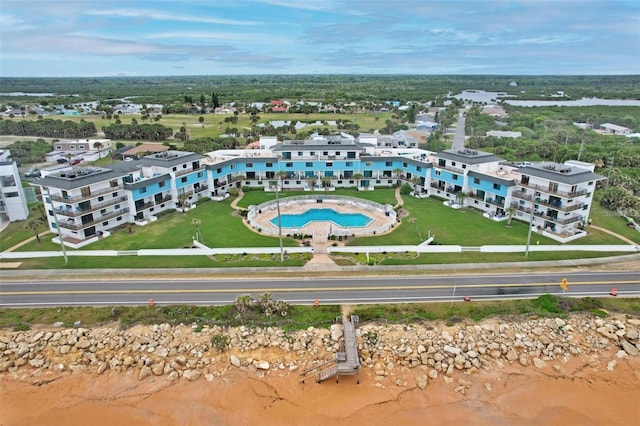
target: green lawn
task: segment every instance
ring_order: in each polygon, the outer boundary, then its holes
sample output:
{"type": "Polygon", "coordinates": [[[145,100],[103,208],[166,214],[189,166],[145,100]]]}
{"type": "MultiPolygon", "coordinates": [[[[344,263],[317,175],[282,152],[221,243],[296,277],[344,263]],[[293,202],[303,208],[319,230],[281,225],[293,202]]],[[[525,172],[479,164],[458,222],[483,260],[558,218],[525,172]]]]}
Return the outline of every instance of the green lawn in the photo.
{"type": "MultiPolygon", "coordinates": [[[[282,199],[289,197],[303,195],[311,196],[316,195],[320,196],[327,195],[329,196],[334,195],[346,196],[360,198],[384,204],[388,204],[395,205],[395,200],[394,189],[381,189],[373,191],[367,191],[361,192],[354,189],[336,189],[335,191],[327,192],[292,191],[286,190],[279,193],[279,197],[282,199]]],[[[275,192],[269,192],[258,189],[245,191],[242,199],[238,204],[239,207],[246,208],[251,205],[258,205],[267,201],[275,199],[275,192]]]]}
{"type": "MultiPolygon", "coordinates": [[[[591,208],[590,216],[593,225],[605,228],[624,236],[632,240],[637,244],[640,244],[640,232],[626,226],[627,222],[624,218],[620,216],[615,212],[605,209],[599,202],[602,196],[602,191],[596,191],[591,208]]],[[[620,239],[616,239],[617,244],[622,243],[620,239]]]]}

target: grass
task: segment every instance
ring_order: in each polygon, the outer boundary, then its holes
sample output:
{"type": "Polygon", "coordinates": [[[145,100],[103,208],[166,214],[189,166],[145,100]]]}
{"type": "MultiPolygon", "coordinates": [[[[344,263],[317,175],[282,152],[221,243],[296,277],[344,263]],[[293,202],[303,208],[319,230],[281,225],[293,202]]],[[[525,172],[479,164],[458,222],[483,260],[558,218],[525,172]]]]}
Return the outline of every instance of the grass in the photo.
{"type": "Polygon", "coordinates": [[[546,294],[534,299],[493,301],[445,303],[429,303],[378,305],[359,305],[352,308],[351,313],[359,316],[361,322],[372,321],[383,321],[393,323],[440,320],[454,322],[464,319],[470,319],[477,321],[492,317],[543,316],[555,316],[564,317],[568,314],[580,312],[600,316],[607,315],[607,312],[616,312],[634,315],[640,315],[640,298],[572,298],[560,297],[546,294]]]}
{"type": "Polygon", "coordinates": [[[319,327],[326,327],[333,323],[336,317],[340,315],[340,306],[336,305],[307,306],[295,305],[290,307],[288,316],[267,318],[253,312],[240,319],[236,318],[236,309],[231,305],[213,306],[170,305],[164,306],[148,306],[126,307],[127,306],[93,308],[89,307],[36,308],[0,309],[0,328],[16,328],[27,329],[34,325],[50,325],[56,322],[62,322],[65,327],[71,327],[77,320],[84,326],[97,326],[117,322],[122,327],[129,327],[136,324],[185,324],[196,323],[201,331],[203,325],[212,325],[233,326],[244,325],[265,327],[272,326],[279,326],[289,329],[305,329],[310,326],[319,327]]]}
{"type": "Polygon", "coordinates": [[[240,255],[221,255],[211,258],[207,256],[126,256],[104,257],[69,257],[69,261],[66,265],[62,257],[13,259],[12,262],[21,262],[19,269],[23,270],[52,269],[65,270],[88,269],[151,269],[174,268],[222,268],[245,267],[301,267],[311,259],[311,254],[289,254],[285,256],[284,262],[280,262],[280,254],[240,255]]]}
{"type": "MultiPolygon", "coordinates": [[[[49,325],[59,321],[69,328],[78,320],[84,326],[96,326],[118,322],[122,328],[138,324],[182,323],[186,324],[195,323],[200,331],[204,325],[238,326],[243,325],[258,327],[278,326],[288,329],[305,329],[310,326],[326,327],[334,322],[335,318],[341,316],[340,305],[301,306],[297,305],[290,306],[288,317],[265,318],[252,312],[241,319],[237,319],[235,308],[231,305],[222,306],[156,305],[157,306],[116,307],[10,308],[0,308],[0,328],[28,329],[35,325],[49,325]]],[[[361,322],[381,320],[392,323],[401,323],[441,320],[451,323],[467,319],[477,321],[492,317],[550,316],[555,317],[565,317],[569,314],[579,312],[600,316],[605,316],[612,312],[640,316],[640,298],[566,298],[546,294],[534,299],[497,301],[493,302],[425,303],[378,305],[356,305],[351,307],[351,314],[358,315],[361,322]]]]}
{"type": "MultiPolygon", "coordinates": [[[[602,197],[602,191],[596,191],[591,208],[590,217],[592,220],[592,225],[598,226],[610,230],[623,236],[633,241],[637,244],[640,244],[640,232],[628,227],[626,219],[622,217],[616,212],[605,209],[599,202],[602,197]]],[[[622,240],[616,239],[618,245],[622,240]]],[[[596,230],[589,230],[589,233],[594,232],[596,230]]]]}
{"type": "MultiPolygon", "coordinates": [[[[354,197],[372,201],[382,204],[389,204],[394,205],[396,201],[393,189],[381,189],[373,191],[369,191],[361,192],[354,189],[347,189],[345,188],[325,193],[321,192],[295,191],[286,190],[279,193],[279,196],[282,200],[283,198],[303,195],[308,196],[319,195],[317,196],[327,195],[331,196],[336,195],[354,197]]],[[[261,190],[250,190],[244,192],[244,195],[238,204],[239,207],[247,208],[251,205],[258,205],[270,200],[275,200],[275,193],[261,190]]]]}

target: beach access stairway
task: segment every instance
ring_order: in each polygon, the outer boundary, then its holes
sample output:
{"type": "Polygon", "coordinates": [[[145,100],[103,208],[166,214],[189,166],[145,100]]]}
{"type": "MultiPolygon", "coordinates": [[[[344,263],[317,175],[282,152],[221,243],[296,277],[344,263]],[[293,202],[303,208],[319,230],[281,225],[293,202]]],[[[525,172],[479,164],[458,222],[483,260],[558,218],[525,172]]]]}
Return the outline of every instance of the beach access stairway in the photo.
{"type": "Polygon", "coordinates": [[[358,385],[359,383],[360,361],[358,356],[355,327],[359,321],[358,316],[353,315],[349,318],[345,316],[337,318],[343,323],[343,334],[344,346],[342,351],[336,353],[334,359],[326,361],[300,373],[302,377],[301,382],[303,383],[310,378],[314,378],[317,384],[325,380],[335,377],[338,384],[340,375],[356,375],[358,385]]]}

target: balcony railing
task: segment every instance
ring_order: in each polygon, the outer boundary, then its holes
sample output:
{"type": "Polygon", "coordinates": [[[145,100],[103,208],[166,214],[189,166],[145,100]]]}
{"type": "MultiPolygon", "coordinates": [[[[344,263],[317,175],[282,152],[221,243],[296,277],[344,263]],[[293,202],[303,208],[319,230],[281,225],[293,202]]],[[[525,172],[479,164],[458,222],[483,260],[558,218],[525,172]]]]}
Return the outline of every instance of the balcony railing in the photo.
{"type": "Polygon", "coordinates": [[[485,200],[486,203],[497,206],[501,208],[504,208],[504,200],[502,201],[498,201],[494,199],[490,198],[489,198],[485,200]]]}
{"type": "Polygon", "coordinates": [[[513,197],[525,200],[531,201],[533,200],[533,196],[532,194],[528,194],[521,191],[515,191],[512,193],[513,197]]]}
{"type": "Polygon", "coordinates": [[[123,196],[120,196],[109,201],[97,204],[95,204],[88,208],[82,209],[65,209],[59,206],[56,212],[59,215],[67,217],[76,217],[84,215],[90,212],[95,211],[123,202],[127,202],[127,197],[123,196]]]}
{"type": "Polygon", "coordinates": [[[567,192],[556,190],[551,190],[548,186],[544,186],[533,184],[519,182],[518,185],[529,188],[534,189],[540,192],[558,195],[565,198],[573,198],[581,196],[587,194],[588,191],[586,189],[576,190],[578,191],[567,192]]]}
{"type": "Polygon", "coordinates": [[[117,186],[111,187],[99,190],[91,191],[89,194],[71,197],[63,197],[59,195],[51,195],[51,199],[59,202],[71,204],[86,200],[100,196],[106,194],[112,193],[124,188],[123,184],[117,186]]]}
{"type": "Polygon", "coordinates": [[[434,164],[434,167],[447,170],[451,172],[464,175],[465,169],[460,168],[448,165],[444,166],[438,164],[434,164]]]}
{"type": "Polygon", "coordinates": [[[531,214],[532,210],[531,208],[528,208],[517,203],[511,203],[510,206],[512,208],[518,211],[519,211],[523,212],[527,214],[531,214]]]}
{"type": "Polygon", "coordinates": [[[203,168],[201,165],[200,167],[194,168],[190,168],[178,171],[175,172],[175,177],[177,177],[185,175],[203,169],[203,168]]]}
{"type": "Polygon", "coordinates": [[[565,204],[565,205],[562,204],[552,203],[547,200],[536,200],[536,204],[542,205],[553,209],[561,211],[566,212],[577,210],[584,207],[585,204],[580,202],[580,203],[565,204]]]}
{"type": "Polygon", "coordinates": [[[200,187],[195,189],[195,192],[198,193],[208,190],[208,186],[206,185],[202,185],[204,186],[200,186],[200,187]]]}
{"type": "Polygon", "coordinates": [[[80,224],[75,224],[71,219],[58,221],[58,226],[62,228],[70,229],[78,231],[92,226],[110,219],[116,217],[120,216],[129,212],[129,208],[124,208],[101,216],[96,218],[92,221],[80,224]]]}
{"type": "Polygon", "coordinates": [[[154,206],[154,203],[150,202],[140,205],[136,205],[136,212],[139,212],[150,208],[154,206]]]}

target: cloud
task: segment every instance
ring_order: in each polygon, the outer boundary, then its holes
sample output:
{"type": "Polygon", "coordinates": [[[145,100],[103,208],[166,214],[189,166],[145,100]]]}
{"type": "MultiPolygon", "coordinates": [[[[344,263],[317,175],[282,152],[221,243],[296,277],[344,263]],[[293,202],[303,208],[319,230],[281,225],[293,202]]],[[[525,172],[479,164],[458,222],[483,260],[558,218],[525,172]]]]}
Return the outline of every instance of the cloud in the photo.
{"type": "Polygon", "coordinates": [[[83,12],[87,15],[98,16],[129,18],[143,18],[157,20],[180,22],[202,23],[244,26],[254,26],[261,25],[261,22],[229,19],[204,16],[177,14],[149,9],[132,9],[122,8],[120,9],[108,9],[100,10],[94,9],[83,12]]]}
{"type": "Polygon", "coordinates": [[[237,42],[255,44],[290,44],[295,41],[285,36],[276,35],[269,33],[251,33],[241,32],[243,33],[229,31],[227,32],[203,31],[168,31],[166,32],[151,33],[142,36],[143,39],[152,40],[178,40],[183,39],[206,40],[223,40],[229,42],[237,42]]]}

